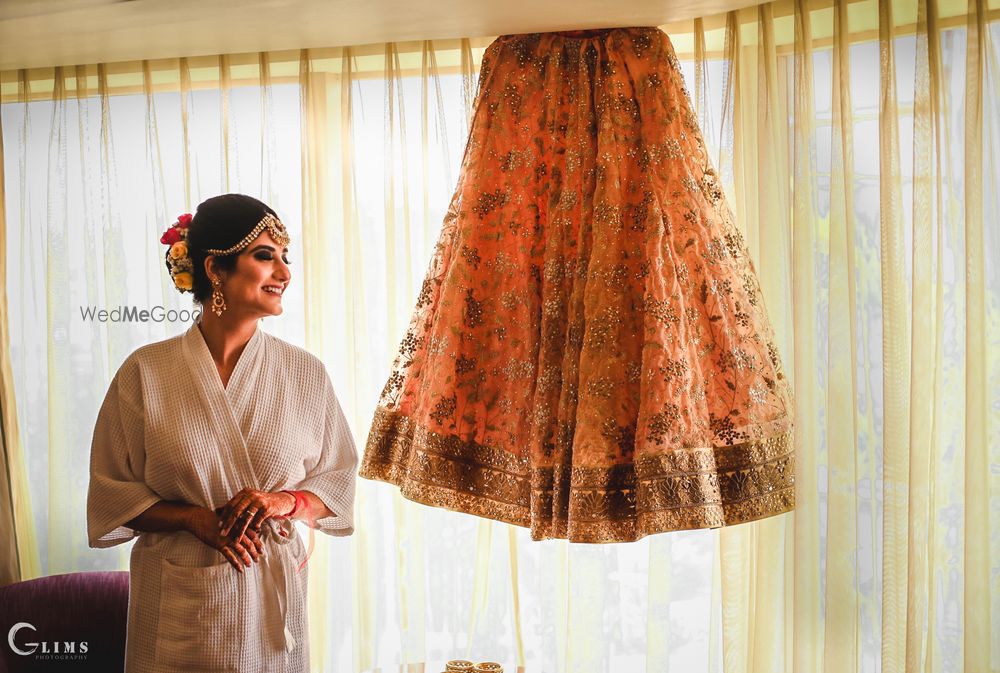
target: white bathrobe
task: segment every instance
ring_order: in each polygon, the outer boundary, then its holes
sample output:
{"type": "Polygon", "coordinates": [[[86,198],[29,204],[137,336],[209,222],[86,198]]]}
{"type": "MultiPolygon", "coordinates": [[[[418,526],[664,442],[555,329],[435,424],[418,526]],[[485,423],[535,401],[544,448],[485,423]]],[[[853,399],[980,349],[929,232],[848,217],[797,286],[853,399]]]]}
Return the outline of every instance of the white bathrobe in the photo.
{"type": "Polygon", "coordinates": [[[224,388],[197,324],[185,334],[137,349],[121,366],[111,384],[97,420],[92,445],[88,513],[89,544],[93,547],[109,547],[138,537],[131,551],[126,669],[127,673],[307,672],[308,648],[305,614],[307,583],[304,546],[291,523],[271,520],[262,528],[266,556],[240,574],[221,555],[188,532],[139,533],[123,525],[158,501],[177,501],[216,509],[246,486],[264,491],[307,490],[318,496],[334,514],[317,522],[318,530],[335,536],[352,534],[356,454],[355,445],[323,364],[310,353],[256,329],[224,388]]]}

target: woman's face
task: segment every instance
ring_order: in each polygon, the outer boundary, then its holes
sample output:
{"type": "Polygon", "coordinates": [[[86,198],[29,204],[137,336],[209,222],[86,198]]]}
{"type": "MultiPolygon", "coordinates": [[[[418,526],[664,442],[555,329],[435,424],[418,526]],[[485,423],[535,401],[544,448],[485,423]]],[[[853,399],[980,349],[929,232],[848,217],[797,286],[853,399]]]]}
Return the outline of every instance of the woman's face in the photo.
{"type": "MultiPolygon", "coordinates": [[[[225,300],[227,313],[255,318],[282,314],[282,294],[291,280],[288,258],[288,249],[278,246],[266,229],[237,256],[235,269],[231,272],[219,274],[222,284],[221,289],[225,300]]],[[[212,306],[209,298],[206,308],[212,306]]]]}

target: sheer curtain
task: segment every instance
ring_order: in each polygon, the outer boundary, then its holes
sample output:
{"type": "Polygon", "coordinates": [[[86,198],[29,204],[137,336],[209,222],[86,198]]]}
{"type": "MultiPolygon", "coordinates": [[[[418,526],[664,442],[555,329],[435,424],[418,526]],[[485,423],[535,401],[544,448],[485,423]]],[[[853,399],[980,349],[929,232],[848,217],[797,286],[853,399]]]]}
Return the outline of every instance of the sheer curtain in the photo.
{"type": "MultiPolygon", "coordinates": [[[[664,27],[676,46],[703,129],[756,264],[796,396],[797,512],[723,530],[671,532],[631,544],[595,546],[529,541],[526,530],[409,503],[384,484],[358,483],[358,532],[347,540],[317,539],[309,578],[314,671],[354,671],[459,657],[496,660],[532,671],[987,671],[1000,669],[1000,228],[999,12],[978,0],[968,5],[920,0],[895,3],[795,0],[664,27]]],[[[325,360],[360,447],[416,296],[457,176],[484,38],[0,72],[7,296],[4,394],[6,470],[14,496],[0,510],[14,519],[21,577],[127,565],[127,549],[87,549],[84,512],[90,430],[108,381],[127,352],[185,329],[187,322],[133,323],[86,319],[86,307],[190,308],[167,282],[158,234],[175,217],[216,192],[239,191],[263,197],[292,227],[293,278],[283,317],[265,320],[265,329],[313,351],[325,360]],[[15,400],[16,433],[7,429],[15,400]]]]}

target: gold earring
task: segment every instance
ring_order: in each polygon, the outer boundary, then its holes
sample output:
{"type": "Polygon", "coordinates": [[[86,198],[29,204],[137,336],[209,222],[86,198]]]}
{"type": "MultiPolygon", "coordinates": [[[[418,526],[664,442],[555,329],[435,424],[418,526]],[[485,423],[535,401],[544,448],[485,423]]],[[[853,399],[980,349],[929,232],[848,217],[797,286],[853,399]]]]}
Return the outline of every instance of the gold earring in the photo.
{"type": "Polygon", "coordinates": [[[221,281],[215,276],[211,281],[213,286],[212,301],[211,309],[216,316],[221,317],[222,313],[226,310],[226,304],[221,289],[221,281]]]}

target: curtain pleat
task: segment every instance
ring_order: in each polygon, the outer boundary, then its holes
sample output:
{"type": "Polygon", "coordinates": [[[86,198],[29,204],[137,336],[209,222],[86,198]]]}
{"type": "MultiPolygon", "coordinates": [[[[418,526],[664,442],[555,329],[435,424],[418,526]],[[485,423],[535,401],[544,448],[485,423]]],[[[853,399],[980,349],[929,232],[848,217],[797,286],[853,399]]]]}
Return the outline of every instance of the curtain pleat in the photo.
{"type": "Polygon", "coordinates": [[[895,541],[898,546],[906,545],[907,573],[885,579],[885,590],[901,591],[900,583],[905,582],[906,605],[894,605],[896,622],[889,624],[885,615],[883,628],[892,629],[896,670],[916,671],[931,670],[933,639],[926,637],[934,621],[933,601],[922,588],[928,586],[934,549],[931,543],[933,522],[931,497],[934,459],[937,449],[934,432],[936,423],[934,399],[924,391],[936,389],[941,364],[936,356],[941,342],[941,279],[940,256],[935,253],[935,242],[941,240],[943,186],[942,181],[941,77],[940,42],[937,21],[937,6],[935,0],[919,0],[915,54],[914,97],[912,240],[912,309],[909,436],[908,502],[906,539],[895,541]],[[905,646],[905,660],[899,649],[905,646]]]}
{"type": "Polygon", "coordinates": [[[819,417],[824,393],[816,364],[820,356],[815,318],[817,314],[817,266],[819,229],[818,192],[819,185],[814,96],[814,57],[811,14],[805,0],[796,0],[794,17],[795,25],[793,131],[792,220],[793,224],[792,245],[792,304],[794,332],[794,347],[789,365],[793,374],[793,388],[795,392],[796,512],[794,523],[794,562],[793,567],[794,603],[792,619],[795,626],[793,652],[788,664],[794,673],[817,673],[823,669],[820,654],[823,650],[823,614],[821,610],[820,533],[819,499],[808,494],[819,494],[819,467],[822,442],[815,419],[819,417]]]}
{"type": "MultiPolygon", "coordinates": [[[[108,307],[124,305],[128,293],[126,285],[121,279],[128,277],[126,251],[127,247],[121,221],[131,222],[131,213],[122,212],[118,191],[120,173],[116,158],[116,145],[112,129],[111,96],[107,64],[98,64],[97,69],[97,84],[100,119],[99,151],[100,193],[101,206],[98,212],[99,224],[95,225],[95,233],[102,240],[103,260],[103,271],[99,279],[101,289],[98,295],[108,307]]],[[[132,349],[132,337],[124,330],[101,330],[101,336],[106,346],[101,357],[103,378],[110,381],[118,365],[132,349]]],[[[117,551],[123,562],[127,561],[127,549],[117,551]]]]}
{"type": "MultiPolygon", "coordinates": [[[[13,396],[13,382],[8,361],[9,351],[5,347],[0,354],[0,418],[0,438],[3,460],[0,476],[0,544],[0,587],[19,581],[21,576],[18,558],[17,529],[15,525],[11,462],[9,455],[14,451],[12,434],[16,425],[16,417],[13,426],[9,425],[10,411],[16,408],[13,396]]],[[[0,278],[6,279],[6,223],[3,125],[0,117],[0,278]]],[[[6,291],[0,297],[0,343],[9,344],[6,291]]]]}
{"type": "MultiPolygon", "coordinates": [[[[3,461],[0,465],[0,587],[19,581],[28,569],[21,560],[22,548],[27,546],[19,538],[29,536],[34,527],[22,515],[27,511],[28,498],[26,476],[23,464],[16,411],[15,388],[9,354],[6,344],[10,343],[8,320],[8,298],[5,290],[0,295],[0,344],[5,345],[0,351],[0,443],[3,461]],[[17,515],[20,509],[22,516],[17,515]]],[[[0,279],[7,279],[7,233],[5,197],[3,122],[0,118],[0,279]]]]}
{"type": "Polygon", "coordinates": [[[275,116],[273,97],[273,86],[271,74],[271,54],[262,51],[258,56],[259,87],[260,93],[260,130],[261,157],[259,178],[263,200],[267,203],[272,204],[276,203],[277,196],[274,181],[270,179],[278,169],[276,154],[276,148],[277,140],[274,132],[275,116]]]}
{"type": "Polygon", "coordinates": [[[191,77],[189,60],[185,58],[179,58],[179,83],[182,136],[184,195],[184,204],[185,212],[190,212],[193,206],[192,197],[191,146],[190,131],[190,105],[189,100],[191,93],[191,77]]]}
{"type": "Polygon", "coordinates": [[[224,192],[230,192],[234,168],[231,164],[230,158],[234,148],[230,140],[231,116],[231,95],[232,89],[230,59],[229,55],[220,55],[218,59],[219,81],[219,88],[221,96],[221,112],[220,116],[221,134],[221,143],[220,148],[222,159],[220,166],[223,189],[224,192]]]}
{"type": "MultiPolygon", "coordinates": [[[[994,521],[991,528],[989,476],[987,419],[991,402],[997,402],[997,386],[992,387],[992,396],[987,393],[986,296],[984,240],[983,175],[984,100],[982,82],[986,70],[988,33],[985,0],[969,0],[966,28],[964,195],[965,287],[965,406],[964,445],[970,449],[965,452],[964,489],[963,609],[964,665],[967,670],[991,670],[991,643],[999,638],[992,627],[990,578],[997,573],[989,556],[990,538],[1000,526],[994,521]]],[[[995,211],[992,222],[994,232],[998,228],[995,211]]]]}
{"type": "MultiPolygon", "coordinates": [[[[0,347],[10,357],[3,360],[12,367],[12,379],[4,378],[4,429],[11,428],[10,440],[5,446],[8,474],[8,481],[11,486],[17,547],[21,579],[28,579],[38,576],[42,570],[38,537],[42,534],[36,530],[34,511],[38,506],[32,504],[32,494],[29,490],[28,456],[23,441],[23,426],[16,403],[16,386],[13,354],[10,347],[15,338],[12,324],[13,314],[9,309],[5,315],[9,341],[0,343],[0,347]]],[[[26,186],[26,176],[28,164],[27,144],[31,122],[29,115],[28,103],[31,98],[31,82],[25,69],[16,72],[16,105],[21,117],[18,132],[18,219],[17,226],[19,237],[17,254],[20,259],[34,257],[28,253],[32,238],[25,234],[28,217],[29,195],[26,186]]],[[[15,298],[20,307],[32,300],[23,285],[15,298]]],[[[7,298],[10,303],[10,285],[4,275],[4,286],[8,291],[7,298]]],[[[9,229],[5,229],[5,246],[9,235],[9,229]]],[[[6,257],[4,263],[5,268],[10,258],[6,257]]],[[[5,199],[5,212],[9,202],[5,199]]],[[[5,218],[5,228],[10,221],[5,218]]]]}
{"type": "MultiPolygon", "coordinates": [[[[48,173],[45,188],[46,233],[44,254],[46,311],[47,363],[49,372],[72,372],[72,353],[69,341],[72,313],[71,297],[64,289],[70,286],[70,226],[69,197],[64,187],[68,170],[68,112],[65,69],[57,66],[54,73],[53,104],[50,118],[47,157],[48,173]]],[[[48,511],[55,513],[62,509],[63,494],[72,488],[67,467],[72,462],[73,446],[70,388],[65,385],[53,385],[49,382],[47,398],[48,416],[47,420],[49,461],[47,470],[50,487],[48,494],[48,511]]],[[[80,535],[79,527],[66,517],[51,517],[46,531],[49,573],[63,573],[74,569],[75,563],[69,553],[70,546],[61,544],[62,540],[80,535]]]]}
{"type": "Polygon", "coordinates": [[[857,387],[856,304],[854,170],[854,126],[851,87],[850,49],[847,0],[834,0],[831,168],[829,236],[827,377],[826,406],[829,417],[826,441],[828,453],[828,512],[825,523],[826,547],[824,658],[825,671],[855,670],[859,656],[859,595],[856,571],[858,556],[857,513],[857,387]]]}
{"type": "Polygon", "coordinates": [[[901,198],[895,44],[896,36],[891,2],[880,2],[879,7],[880,100],[879,107],[879,167],[883,357],[883,489],[884,493],[882,615],[882,659],[886,671],[903,671],[905,663],[905,604],[908,558],[906,549],[907,531],[909,460],[909,388],[910,366],[909,312],[906,303],[906,273],[903,246],[903,228],[901,198]]]}

